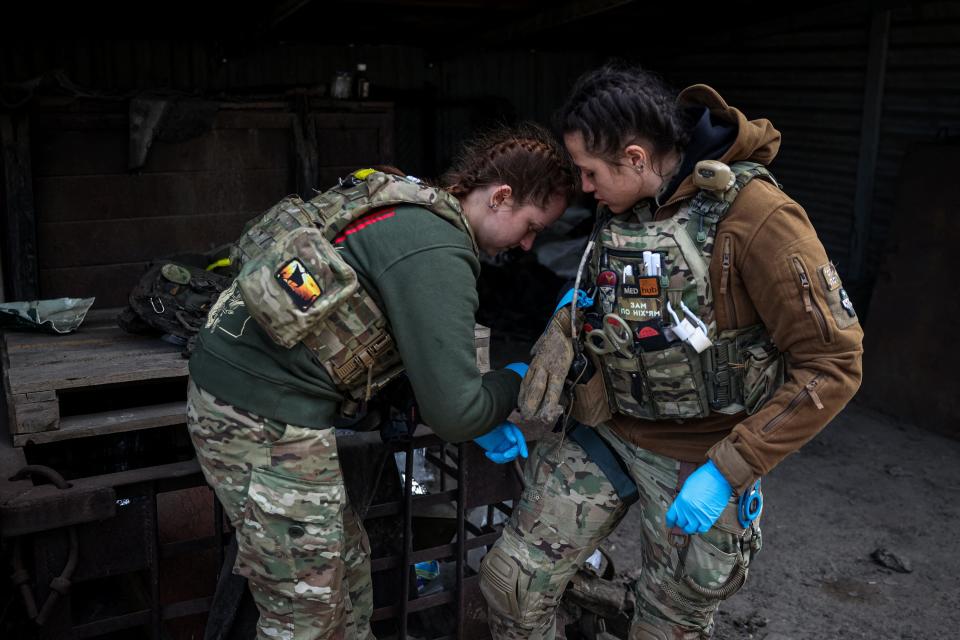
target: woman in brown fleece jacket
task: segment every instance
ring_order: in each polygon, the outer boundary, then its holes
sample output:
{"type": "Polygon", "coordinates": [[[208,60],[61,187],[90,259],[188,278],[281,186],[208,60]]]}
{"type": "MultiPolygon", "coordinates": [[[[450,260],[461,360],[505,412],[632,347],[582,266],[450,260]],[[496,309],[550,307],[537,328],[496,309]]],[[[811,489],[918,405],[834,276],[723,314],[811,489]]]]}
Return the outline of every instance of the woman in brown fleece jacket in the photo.
{"type": "MultiPolygon", "coordinates": [[[[619,523],[633,501],[643,512],[643,571],[634,588],[637,602],[630,639],[709,638],[717,605],[742,586],[750,559],[760,546],[759,516],[740,509],[760,493],[758,479],[816,435],[851,400],[861,381],[862,332],[850,299],[802,207],[779,188],[765,169],[779,150],[780,134],[767,119],[749,120],[709,86],[695,85],[674,96],[655,75],[640,70],[608,67],[581,76],[558,117],[567,148],[580,170],[582,186],[600,205],[583,284],[598,300],[579,304],[578,321],[626,324],[632,337],[624,349],[593,358],[599,394],[575,393],[582,405],[573,416],[592,415],[591,429],[577,424],[564,435],[544,438],[526,466],[526,490],[500,540],[483,562],[481,586],[490,606],[491,628],[495,638],[552,638],[556,604],[570,576],[619,523]],[[703,159],[731,165],[738,185],[720,187],[713,197],[732,202],[716,222],[703,223],[703,190],[693,182],[703,159]],[[753,353],[776,363],[763,370],[767,384],[759,402],[748,403],[750,355],[732,349],[717,355],[726,335],[746,340],[748,326],[756,329],[753,353]],[[689,235],[661,254],[668,267],[662,274],[618,248],[640,249],[680,234],[689,235]],[[728,355],[740,388],[717,395],[716,365],[728,355]],[[699,323],[707,344],[686,337],[681,320],[696,334],[699,323]],[[695,282],[699,258],[702,282],[695,282]]],[[[575,351],[570,344],[570,317],[563,308],[543,336],[521,390],[520,405],[525,419],[554,419],[561,401],[555,374],[564,375],[575,351]]]]}

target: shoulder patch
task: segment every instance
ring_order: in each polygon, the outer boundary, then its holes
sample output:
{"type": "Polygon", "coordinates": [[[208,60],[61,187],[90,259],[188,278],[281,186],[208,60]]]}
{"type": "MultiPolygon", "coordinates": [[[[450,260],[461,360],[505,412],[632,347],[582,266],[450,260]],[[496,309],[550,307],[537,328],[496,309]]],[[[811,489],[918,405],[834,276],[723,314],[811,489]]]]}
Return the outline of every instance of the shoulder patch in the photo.
{"type": "Polygon", "coordinates": [[[819,270],[823,278],[825,285],[829,291],[834,291],[840,288],[842,285],[840,278],[835,266],[831,263],[819,267],[819,270]]]}
{"type": "Polygon", "coordinates": [[[310,308],[323,293],[322,289],[316,279],[301,260],[295,257],[289,260],[275,273],[275,277],[279,282],[282,289],[286,292],[301,311],[305,311],[310,308]]]}

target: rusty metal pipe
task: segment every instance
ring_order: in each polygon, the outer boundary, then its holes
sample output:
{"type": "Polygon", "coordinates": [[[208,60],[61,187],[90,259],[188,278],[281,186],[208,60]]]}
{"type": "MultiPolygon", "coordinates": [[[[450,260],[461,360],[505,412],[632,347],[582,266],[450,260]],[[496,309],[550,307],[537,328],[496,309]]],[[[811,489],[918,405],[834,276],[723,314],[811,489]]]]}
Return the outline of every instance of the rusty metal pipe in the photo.
{"type": "Polygon", "coordinates": [[[457,594],[457,627],[456,636],[458,640],[462,640],[465,636],[465,618],[464,611],[465,607],[464,578],[466,559],[465,555],[466,515],[465,503],[466,499],[466,474],[465,463],[466,457],[463,443],[458,443],[457,448],[457,531],[456,554],[456,581],[455,586],[457,594]]]}
{"type": "Polygon", "coordinates": [[[42,465],[26,465],[19,470],[11,479],[13,481],[26,479],[31,476],[40,476],[48,480],[59,489],[69,489],[71,486],[63,477],[60,473],[49,467],[42,465]]]}
{"type": "Polygon", "coordinates": [[[407,636],[408,612],[410,593],[410,584],[411,570],[410,561],[412,553],[412,504],[413,492],[412,488],[413,478],[413,444],[411,440],[405,447],[403,518],[403,548],[401,564],[401,581],[400,624],[398,637],[404,640],[407,636]]]}
{"type": "Polygon", "coordinates": [[[78,563],[79,555],[79,544],[75,527],[68,528],[69,547],[68,560],[60,575],[52,580],[50,585],[51,591],[34,622],[39,626],[43,626],[54,609],[57,602],[61,596],[66,596],[72,586],[70,581],[78,563]]]}

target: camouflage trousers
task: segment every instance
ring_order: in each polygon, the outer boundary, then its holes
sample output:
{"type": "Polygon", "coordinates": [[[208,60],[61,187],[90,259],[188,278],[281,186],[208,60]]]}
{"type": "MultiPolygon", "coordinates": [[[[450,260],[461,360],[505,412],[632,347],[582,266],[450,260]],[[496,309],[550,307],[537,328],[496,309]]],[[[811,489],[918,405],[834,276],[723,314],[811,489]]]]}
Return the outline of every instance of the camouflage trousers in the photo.
{"type": "Polygon", "coordinates": [[[351,640],[373,638],[369,625],[372,609],[369,542],[361,522],[348,503],[338,459],[334,429],[307,429],[260,417],[220,401],[191,382],[188,391],[188,428],[202,471],[218,497],[236,531],[238,551],[234,572],[246,577],[260,614],[257,637],[261,640],[310,640],[328,638],[351,640]]]}
{"type": "MultiPolygon", "coordinates": [[[[580,445],[555,433],[540,441],[527,463],[524,474],[525,488],[499,540],[481,564],[481,589],[487,601],[491,632],[495,639],[519,639],[554,640],[556,610],[566,585],[582,564],[618,526],[628,509],[599,467],[591,461],[580,445]]],[[[703,535],[675,536],[665,528],[665,514],[676,495],[680,462],[671,458],[657,455],[623,441],[606,425],[598,427],[598,434],[612,446],[639,489],[639,499],[631,506],[643,510],[642,527],[634,534],[639,541],[642,560],[641,573],[632,586],[637,600],[629,640],[698,640],[712,635],[713,617],[721,601],[742,586],[748,564],[760,545],[759,522],[745,530],[737,523],[737,501],[734,497],[712,529],[703,535]]]]}

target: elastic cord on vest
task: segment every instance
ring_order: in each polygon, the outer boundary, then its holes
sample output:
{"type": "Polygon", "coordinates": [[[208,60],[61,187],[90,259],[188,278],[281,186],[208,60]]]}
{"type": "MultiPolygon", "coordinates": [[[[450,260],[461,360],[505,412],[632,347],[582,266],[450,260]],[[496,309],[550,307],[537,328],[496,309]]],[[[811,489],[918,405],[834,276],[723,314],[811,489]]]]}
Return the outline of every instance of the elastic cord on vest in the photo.
{"type": "Polygon", "coordinates": [[[577,343],[577,328],[575,320],[581,280],[582,274],[587,261],[594,247],[594,240],[590,239],[586,246],[578,267],[571,303],[570,317],[571,319],[571,337],[576,345],[577,343]]]}

